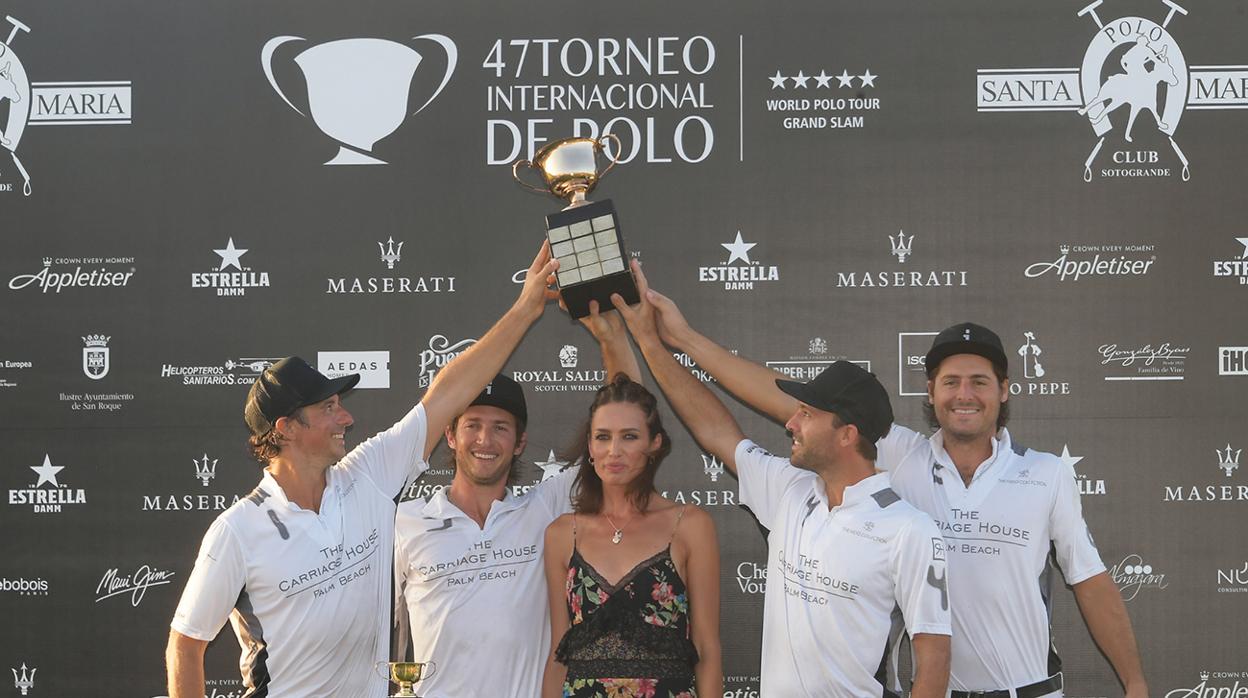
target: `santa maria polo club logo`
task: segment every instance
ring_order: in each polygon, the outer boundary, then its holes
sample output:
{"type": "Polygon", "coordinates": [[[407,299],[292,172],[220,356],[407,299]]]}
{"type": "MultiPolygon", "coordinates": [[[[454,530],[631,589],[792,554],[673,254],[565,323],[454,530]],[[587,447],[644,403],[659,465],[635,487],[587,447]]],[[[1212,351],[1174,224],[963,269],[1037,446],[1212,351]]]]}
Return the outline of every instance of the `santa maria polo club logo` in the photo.
{"type": "Polygon", "coordinates": [[[296,36],[276,36],[264,44],[260,57],[263,72],[273,90],[284,103],[301,116],[311,119],[320,130],[339,144],[338,153],[323,164],[330,165],[387,165],[374,151],[377,143],[394,133],[412,115],[418,114],[437,99],[449,82],[457,64],[458,52],[455,43],[444,35],[431,33],[413,37],[410,41],[432,51],[422,53],[406,43],[378,38],[345,38],[308,46],[308,39],[296,36]],[[418,73],[436,64],[442,76],[430,93],[412,97],[412,84],[418,73]],[[301,71],[306,90],[306,100],[294,101],[281,84],[280,75],[292,86],[297,81],[290,63],[301,71]],[[441,64],[429,57],[446,58],[441,64]]]}
{"type": "Polygon", "coordinates": [[[751,252],[760,244],[756,242],[745,242],[741,232],[737,230],[734,241],[719,244],[728,252],[728,259],[719,265],[699,267],[698,281],[721,284],[724,290],[742,291],[754,290],[756,284],[779,281],[780,275],[778,266],[765,264],[751,258],[751,252]]]}
{"type": "Polygon", "coordinates": [[[31,288],[45,294],[50,293],[58,294],[78,289],[96,289],[120,288],[128,285],[135,272],[134,257],[47,257],[42,258],[42,267],[36,273],[18,274],[10,279],[9,288],[16,291],[31,288]]]}
{"type": "Polygon", "coordinates": [[[8,504],[12,506],[30,506],[33,513],[62,513],[68,507],[85,504],[86,497],[84,488],[74,488],[60,481],[67,466],[63,465],[54,465],[49,454],[45,454],[40,465],[27,467],[36,473],[37,479],[26,487],[9,490],[8,504]]]}
{"type": "Polygon", "coordinates": [[[392,235],[384,242],[378,241],[375,248],[370,248],[370,255],[376,255],[378,271],[385,272],[380,274],[361,276],[337,276],[327,278],[326,294],[361,294],[365,295],[388,294],[431,293],[455,293],[456,276],[411,276],[391,273],[403,263],[403,241],[396,242],[392,235]]]}
{"type": "MultiPolygon", "coordinates": [[[[31,33],[31,28],[14,17],[5,16],[7,37],[0,45],[0,115],[7,107],[7,117],[0,121],[0,148],[8,151],[13,168],[0,167],[0,195],[15,191],[15,185],[20,181],[22,192],[29,197],[33,191],[31,174],[19,156],[19,148],[27,126],[82,126],[131,124],[132,113],[130,81],[87,82],[81,81],[31,82],[27,69],[15,46],[19,38],[31,33]]],[[[21,54],[34,50],[23,40],[21,54]]]]}
{"type": "Polygon", "coordinates": [[[255,270],[242,262],[242,257],[248,253],[250,249],[237,247],[233,238],[229,237],[223,248],[213,250],[218,259],[216,268],[205,272],[191,273],[191,288],[212,288],[217,296],[245,296],[249,289],[270,287],[270,280],[268,272],[255,270]]]}
{"type": "Polygon", "coordinates": [[[1175,17],[1189,12],[1171,0],[1160,0],[1156,9],[1162,21],[1126,15],[1105,22],[1100,15],[1105,0],[1096,0],[1076,13],[1094,23],[1096,29],[1079,68],[978,69],[976,93],[978,112],[1068,111],[1086,119],[1095,137],[1083,166],[1083,180],[1090,182],[1095,174],[1105,178],[1140,177],[1178,177],[1187,182],[1193,170],[1175,135],[1185,110],[1234,109],[1248,108],[1248,67],[1241,65],[1212,65],[1190,66],[1169,28],[1175,17]],[[1100,157],[1107,144],[1112,154],[1100,157]],[[1120,127],[1121,138],[1113,133],[1115,126],[1120,127]]]}
{"type": "Polygon", "coordinates": [[[892,265],[887,269],[838,271],[836,275],[836,287],[841,288],[929,287],[967,287],[967,270],[938,270],[925,268],[913,259],[916,235],[899,230],[897,235],[880,235],[888,240],[887,246],[881,245],[880,250],[888,250],[895,259],[892,265]]]}
{"type": "Polygon", "coordinates": [[[197,456],[188,456],[181,462],[185,463],[185,477],[179,481],[185,484],[178,491],[148,494],[141,494],[141,511],[187,512],[194,511],[224,511],[241,498],[236,494],[223,494],[215,493],[210,489],[205,491],[216,478],[219,458],[210,456],[206,451],[197,456]]]}

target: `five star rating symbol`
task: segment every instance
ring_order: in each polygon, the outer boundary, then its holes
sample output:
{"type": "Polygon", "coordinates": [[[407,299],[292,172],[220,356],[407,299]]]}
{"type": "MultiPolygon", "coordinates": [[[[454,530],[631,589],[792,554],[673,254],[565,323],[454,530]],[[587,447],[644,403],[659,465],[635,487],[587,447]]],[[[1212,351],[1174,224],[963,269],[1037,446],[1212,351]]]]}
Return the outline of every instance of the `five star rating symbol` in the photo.
{"type": "Polygon", "coordinates": [[[742,261],[747,264],[752,264],[748,252],[758,243],[748,243],[744,242],[740,231],[737,231],[735,241],[731,243],[721,243],[721,246],[728,250],[731,255],[725,264],[728,265],[738,260],[742,261]]]}
{"type": "Polygon", "coordinates": [[[37,488],[47,483],[54,487],[60,487],[56,474],[66,466],[52,466],[49,456],[46,453],[42,465],[38,466],[28,466],[40,476],[34,487],[37,488]]]}
{"type": "Polygon", "coordinates": [[[235,248],[232,237],[227,241],[227,246],[223,249],[217,249],[213,251],[221,257],[221,262],[219,266],[218,271],[226,269],[228,267],[232,267],[242,272],[240,260],[241,256],[249,251],[246,249],[235,248]]]}
{"type": "Polygon", "coordinates": [[[851,75],[848,70],[843,69],[841,75],[829,75],[826,70],[821,69],[818,75],[806,75],[800,69],[795,75],[785,76],[779,69],[774,76],[769,76],[768,79],[771,83],[771,89],[788,89],[787,83],[791,81],[793,89],[802,88],[808,88],[810,79],[815,81],[814,88],[827,88],[832,89],[831,80],[836,79],[838,83],[837,88],[853,88],[855,79],[859,81],[858,87],[875,87],[875,81],[879,76],[871,73],[870,69],[865,69],[861,75],[851,75]]]}

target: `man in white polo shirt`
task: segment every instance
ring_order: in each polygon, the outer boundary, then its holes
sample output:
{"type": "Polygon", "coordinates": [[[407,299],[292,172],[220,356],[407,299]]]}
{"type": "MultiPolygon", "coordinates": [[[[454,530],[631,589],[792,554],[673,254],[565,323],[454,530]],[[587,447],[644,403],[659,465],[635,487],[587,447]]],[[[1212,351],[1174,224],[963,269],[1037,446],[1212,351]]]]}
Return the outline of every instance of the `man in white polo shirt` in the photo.
{"type": "Polygon", "coordinates": [[[513,307],[475,344],[441,371],[420,402],[396,424],[346,453],[345,434],[354,421],[339,397],[359,380],[358,374],[330,380],[297,357],[286,358],[265,371],[252,386],[244,411],[253,452],[267,466],[258,488],[218,517],[207,532],[171,626],[167,657],[170,698],[202,698],[204,650],[229,618],[242,648],[240,663],[246,697],[385,696],[387,683],[373,668],[389,655],[390,566],[393,542],[394,499],[406,480],[426,470],[426,461],[442,430],[496,373],[553,294],[547,284],[556,266],[544,244],[513,307]]]}
{"type": "MultiPolygon", "coordinates": [[[[939,333],[926,359],[932,425],[941,427],[930,439],[897,424],[878,445],[877,466],[891,471],[893,489],[936,521],[946,540],[953,583],[951,587],[953,636],[950,684],[952,698],[1034,698],[1062,696],[1060,661],[1051,649],[1049,619],[1050,545],[1075,595],[1093,638],[1114,667],[1130,698],[1148,695],[1133,634],[1121,596],[1104,568],[1083,519],[1074,473],[1055,456],[1027,449],[1012,441],[1004,427],[1008,414],[1007,358],[995,333],[965,322],[939,333]]],[[[685,352],[732,393],[774,419],[784,419],[797,402],[775,386],[776,372],[733,354],[692,329],[669,298],[654,297],[663,341],[685,352]]]]}
{"type": "Polygon", "coordinates": [[[944,697],[948,678],[950,620],[944,542],[932,519],[900,499],[889,487],[889,475],[874,469],[875,441],[887,431],[893,418],[887,394],[872,374],[849,362],[836,362],[808,384],[777,379],[772,385],[797,402],[786,426],[792,436],[791,460],[772,455],[743,436],[734,418],[713,394],[676,361],[658,337],[643,275],[635,269],[643,301],[631,310],[616,296],[616,303],[663,392],[695,438],[739,477],[740,498],[768,530],[769,554],[764,609],[760,693],[766,696],[860,698],[884,695],[884,667],[896,609],[912,637],[915,659],[914,697],[944,697]]]}
{"type": "MultiPolygon", "coordinates": [[[[445,436],[453,455],[455,472],[451,485],[429,497],[400,502],[396,524],[395,568],[398,615],[406,621],[399,647],[406,648],[409,627],[413,660],[435,663],[434,672],[417,687],[423,698],[533,698],[539,695],[550,642],[548,595],[542,562],[545,529],[555,518],[571,510],[570,492],[577,470],[569,468],[516,497],[508,486],[516,459],[525,448],[528,411],[521,385],[500,373],[446,429],[445,436]]],[[[607,377],[621,370],[640,381],[640,369],[628,345],[622,321],[614,311],[600,316],[595,313],[586,323],[600,343],[607,377]]]]}

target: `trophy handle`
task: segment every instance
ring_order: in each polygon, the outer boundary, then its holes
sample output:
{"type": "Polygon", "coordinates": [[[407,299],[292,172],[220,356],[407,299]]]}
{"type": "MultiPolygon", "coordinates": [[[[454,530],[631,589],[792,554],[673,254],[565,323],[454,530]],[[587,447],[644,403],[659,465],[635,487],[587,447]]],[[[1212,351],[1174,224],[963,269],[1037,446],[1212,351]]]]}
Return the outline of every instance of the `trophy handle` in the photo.
{"type": "Polygon", "coordinates": [[[431,660],[424,663],[424,667],[427,671],[422,671],[422,681],[428,679],[436,673],[436,663],[431,660]]]}
{"type": "Polygon", "coordinates": [[[283,100],[287,105],[302,116],[307,116],[297,107],[288,98],[275,79],[272,68],[272,61],[275,51],[282,45],[291,41],[307,41],[303,38],[295,36],[278,36],[268,41],[262,49],[261,58],[262,66],[267,79],[272,88],[283,100]]]}
{"type": "Polygon", "coordinates": [[[523,181],[519,174],[519,168],[522,166],[532,169],[536,169],[530,160],[524,159],[513,163],[512,170],[513,177],[517,183],[529,190],[539,194],[550,194],[549,189],[542,187],[535,187],[523,181]]]}
{"type": "Polygon", "coordinates": [[[447,66],[446,71],[439,85],[430,97],[416,110],[412,114],[419,113],[438,97],[442,90],[446,87],[457,64],[457,48],[453,41],[444,35],[431,33],[413,37],[413,40],[427,39],[437,43],[445,52],[447,56],[447,66]]]}
{"type": "Polygon", "coordinates": [[[615,146],[615,156],[608,155],[611,159],[610,163],[598,176],[599,180],[614,168],[618,164],[620,155],[622,152],[622,142],[616,134],[612,133],[606,133],[596,141],[596,142],[604,152],[607,152],[604,141],[608,139],[613,139],[615,146]]]}

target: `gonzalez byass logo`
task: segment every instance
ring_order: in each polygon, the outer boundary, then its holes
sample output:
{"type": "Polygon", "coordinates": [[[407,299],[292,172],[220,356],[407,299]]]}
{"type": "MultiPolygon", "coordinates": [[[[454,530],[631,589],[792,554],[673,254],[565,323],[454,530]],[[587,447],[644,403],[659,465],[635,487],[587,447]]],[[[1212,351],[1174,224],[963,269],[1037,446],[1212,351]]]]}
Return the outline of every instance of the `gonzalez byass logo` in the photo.
{"type": "MultiPolygon", "coordinates": [[[[31,82],[22,61],[12,46],[20,33],[30,33],[32,29],[10,15],[5,20],[12,26],[7,38],[0,45],[0,104],[8,103],[7,117],[0,125],[0,148],[9,151],[13,165],[23,181],[22,190],[25,197],[32,194],[31,176],[18,156],[18,149],[27,126],[90,125],[131,124],[131,81],[86,82],[82,81],[31,82]]],[[[13,183],[3,181],[4,172],[0,169],[0,194],[13,191],[13,183]]]]}
{"type": "MultiPolygon", "coordinates": [[[[309,117],[325,134],[339,143],[339,152],[324,165],[383,165],[388,163],[372,154],[376,143],[395,132],[406,120],[412,80],[425,57],[404,43],[375,38],[351,38],[321,43],[305,49],[292,58],[306,81],[307,113],[295,105],[279,85],[272,66],[276,51],[287,43],[308,41],[298,36],[278,36],[266,42],[261,52],[261,64],[270,86],[288,106],[302,116],[309,117]]],[[[438,87],[411,115],[421,112],[439,96],[448,83],[457,64],[457,48],[452,40],[440,34],[423,34],[412,39],[433,41],[447,56],[446,68],[438,87]]]]}
{"type": "Polygon", "coordinates": [[[1167,28],[1176,15],[1188,15],[1188,11],[1171,0],[1161,0],[1165,16],[1161,23],[1135,16],[1123,16],[1105,23],[1097,13],[1104,0],[1097,0],[1077,12],[1078,17],[1088,17],[1097,27],[1079,68],[978,69],[977,74],[977,110],[981,112],[1018,111],[1070,111],[1086,118],[1097,139],[1084,163],[1083,180],[1092,181],[1095,162],[1107,142],[1114,148],[1111,165],[1098,170],[1101,177],[1170,177],[1177,173],[1184,182],[1191,178],[1191,165],[1175,137],[1184,110],[1237,109],[1248,107],[1248,91],[1244,87],[1248,69],[1241,65],[1211,65],[1189,66],[1179,46],[1167,28]],[[1135,146],[1134,139],[1151,126],[1161,134],[1162,151],[1155,150],[1147,143],[1135,146]],[[1108,140],[1116,125],[1121,127],[1122,139],[1108,140]],[[1166,144],[1174,154],[1163,153],[1166,144]],[[1148,115],[1136,123],[1143,111],[1148,115]]]}

